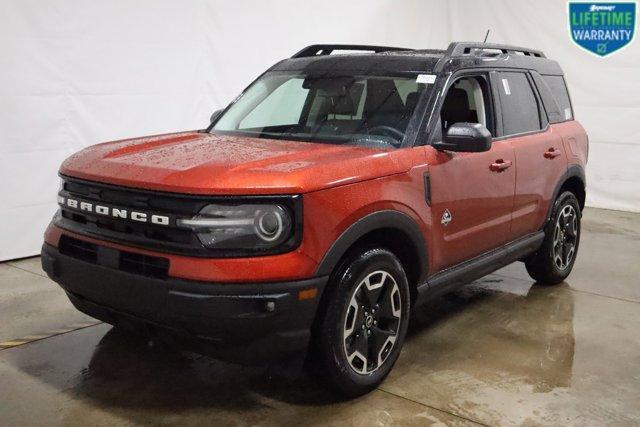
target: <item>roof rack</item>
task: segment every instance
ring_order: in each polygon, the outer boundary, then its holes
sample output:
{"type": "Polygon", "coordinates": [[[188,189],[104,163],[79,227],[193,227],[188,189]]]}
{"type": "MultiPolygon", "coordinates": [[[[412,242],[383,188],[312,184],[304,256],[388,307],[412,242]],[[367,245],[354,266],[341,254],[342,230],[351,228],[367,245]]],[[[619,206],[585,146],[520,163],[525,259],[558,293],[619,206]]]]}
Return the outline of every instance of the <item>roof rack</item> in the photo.
{"type": "Polygon", "coordinates": [[[452,42],[448,47],[446,54],[447,57],[461,56],[467,54],[472,54],[472,51],[477,50],[500,50],[503,54],[516,53],[520,53],[526,56],[530,56],[542,58],[546,58],[545,54],[541,51],[533,49],[525,48],[514,46],[499,44],[476,42],[452,42]]]}
{"type": "Polygon", "coordinates": [[[394,47],[382,46],[360,45],[334,44],[318,44],[314,45],[311,45],[304,48],[292,56],[291,58],[296,58],[309,57],[319,55],[328,55],[337,50],[354,51],[365,51],[377,53],[388,51],[408,51],[413,49],[394,47]]]}

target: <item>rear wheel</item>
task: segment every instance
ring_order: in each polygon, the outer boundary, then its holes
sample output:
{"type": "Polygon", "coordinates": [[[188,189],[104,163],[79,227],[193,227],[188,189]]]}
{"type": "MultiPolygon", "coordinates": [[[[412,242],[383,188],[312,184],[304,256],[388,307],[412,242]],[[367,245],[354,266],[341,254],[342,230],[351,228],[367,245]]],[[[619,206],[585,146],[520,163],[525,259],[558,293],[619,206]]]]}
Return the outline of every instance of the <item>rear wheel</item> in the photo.
{"type": "Polygon", "coordinates": [[[538,282],[551,285],[560,283],[571,273],[576,257],[580,239],[581,215],[579,202],[573,193],[567,191],[561,194],[554,204],[551,219],[545,229],[545,239],[540,249],[525,261],[526,268],[530,276],[538,282]]]}
{"type": "Polygon", "coordinates": [[[330,291],[324,311],[316,324],[312,357],[323,378],[334,388],[348,396],[356,396],[369,392],[382,382],[393,366],[399,355],[408,325],[410,304],[408,282],[404,271],[397,257],[385,249],[378,248],[367,250],[349,258],[333,273],[329,287],[330,291]]]}

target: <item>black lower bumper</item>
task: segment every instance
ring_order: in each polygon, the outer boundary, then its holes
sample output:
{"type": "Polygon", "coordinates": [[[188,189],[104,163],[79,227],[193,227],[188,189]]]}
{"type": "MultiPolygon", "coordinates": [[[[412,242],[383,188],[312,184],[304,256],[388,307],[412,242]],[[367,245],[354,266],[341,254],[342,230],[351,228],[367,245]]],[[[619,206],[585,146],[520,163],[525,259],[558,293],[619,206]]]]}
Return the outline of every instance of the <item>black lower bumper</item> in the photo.
{"type": "Polygon", "coordinates": [[[44,243],[42,250],[42,265],[47,274],[64,289],[75,307],[86,314],[108,323],[142,331],[178,342],[198,351],[236,362],[253,363],[272,360],[303,351],[307,346],[319,299],[326,281],[326,277],[282,283],[230,284],[198,282],[173,278],[155,278],[132,273],[86,261],[62,254],[53,246],[44,243]],[[316,298],[298,300],[299,290],[318,288],[316,298]]]}

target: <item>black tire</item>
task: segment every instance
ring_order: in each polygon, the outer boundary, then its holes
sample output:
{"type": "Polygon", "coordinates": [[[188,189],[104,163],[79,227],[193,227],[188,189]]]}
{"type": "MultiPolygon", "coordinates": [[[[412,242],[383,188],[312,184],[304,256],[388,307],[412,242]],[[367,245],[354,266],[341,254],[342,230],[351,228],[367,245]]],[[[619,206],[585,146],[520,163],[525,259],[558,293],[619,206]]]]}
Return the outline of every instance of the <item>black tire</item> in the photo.
{"type": "Polygon", "coordinates": [[[410,309],[410,292],[405,272],[398,258],[390,251],[380,248],[374,248],[361,251],[345,258],[331,276],[318,317],[314,325],[313,338],[309,356],[311,367],[323,382],[346,397],[355,397],[373,390],[384,380],[397,360],[407,331],[410,309]],[[362,357],[359,349],[367,355],[362,357]]]}
{"type": "Polygon", "coordinates": [[[545,228],[545,238],[540,249],[525,261],[526,268],[530,276],[539,283],[547,285],[561,284],[571,272],[577,256],[580,238],[581,226],[581,214],[579,202],[572,192],[566,191],[559,195],[554,204],[549,221],[545,228]],[[574,217],[569,215],[573,213],[574,217]]]}

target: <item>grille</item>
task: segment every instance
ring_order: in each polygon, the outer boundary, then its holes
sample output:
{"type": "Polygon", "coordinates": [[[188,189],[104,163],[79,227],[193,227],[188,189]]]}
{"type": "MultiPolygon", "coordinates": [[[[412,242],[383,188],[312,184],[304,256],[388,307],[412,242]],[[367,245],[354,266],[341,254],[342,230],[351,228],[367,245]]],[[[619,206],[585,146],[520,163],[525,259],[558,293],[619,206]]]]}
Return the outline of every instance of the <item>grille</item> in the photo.
{"type": "Polygon", "coordinates": [[[296,248],[300,243],[302,236],[302,197],[294,195],[262,196],[220,196],[194,195],[153,191],[105,184],[62,176],[63,184],[58,194],[62,201],[59,214],[54,218],[54,224],[63,229],[79,234],[126,245],[160,252],[210,258],[240,257],[253,256],[258,253],[265,254],[256,249],[226,250],[205,247],[192,230],[175,226],[177,218],[194,218],[207,204],[279,203],[287,206],[294,214],[294,233],[289,241],[279,247],[272,249],[271,254],[287,252],[296,248]],[[116,210],[126,210],[131,216],[135,212],[147,214],[146,221],[136,221],[131,217],[119,218],[114,216],[116,210]],[[163,217],[166,223],[152,221],[154,217],[163,217]],[[71,199],[78,204],[72,207],[66,203],[71,199]],[[83,209],[82,204],[94,206],[92,209],[83,209]],[[98,207],[103,208],[107,211],[97,212],[98,207]]]}
{"type": "MultiPolygon", "coordinates": [[[[166,252],[207,256],[207,250],[200,242],[196,235],[190,230],[169,226],[125,220],[90,212],[80,211],[63,206],[56,223],[60,227],[77,233],[124,244],[166,252]]],[[[173,217],[192,217],[208,203],[206,197],[181,195],[118,187],[64,177],[63,188],[59,194],[62,196],[92,203],[132,210],[169,215],[173,217]]]]}
{"type": "Polygon", "coordinates": [[[119,269],[127,272],[145,276],[163,279],[167,277],[169,268],[169,260],[165,258],[151,256],[119,250],[98,245],[80,240],[66,235],[62,235],[59,242],[59,249],[62,254],[77,259],[94,264],[119,269]]]}

